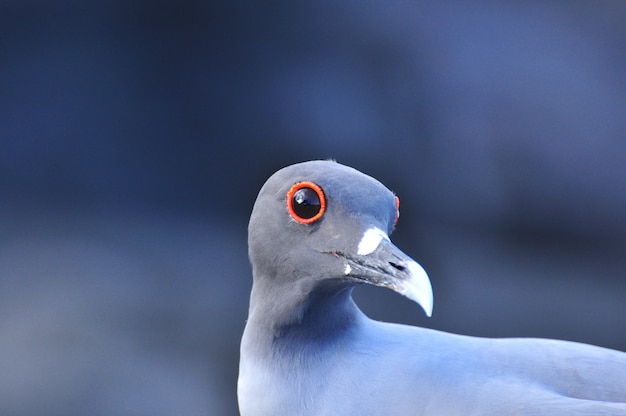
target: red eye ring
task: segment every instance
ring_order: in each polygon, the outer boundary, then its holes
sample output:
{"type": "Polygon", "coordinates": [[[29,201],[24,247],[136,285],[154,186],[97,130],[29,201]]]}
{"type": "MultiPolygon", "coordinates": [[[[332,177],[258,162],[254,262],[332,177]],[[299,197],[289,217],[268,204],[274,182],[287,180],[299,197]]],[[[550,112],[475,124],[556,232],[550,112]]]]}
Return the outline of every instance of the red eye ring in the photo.
{"type": "Polygon", "coordinates": [[[400,215],[399,209],[400,205],[400,200],[398,196],[395,196],[396,214],[395,212],[394,226],[396,225],[399,219],[400,215]]]}
{"type": "Polygon", "coordinates": [[[298,222],[304,224],[310,224],[320,219],[324,214],[326,207],[326,200],[323,190],[315,183],[308,181],[305,181],[294,184],[287,193],[287,205],[288,211],[292,218],[298,222]]]}

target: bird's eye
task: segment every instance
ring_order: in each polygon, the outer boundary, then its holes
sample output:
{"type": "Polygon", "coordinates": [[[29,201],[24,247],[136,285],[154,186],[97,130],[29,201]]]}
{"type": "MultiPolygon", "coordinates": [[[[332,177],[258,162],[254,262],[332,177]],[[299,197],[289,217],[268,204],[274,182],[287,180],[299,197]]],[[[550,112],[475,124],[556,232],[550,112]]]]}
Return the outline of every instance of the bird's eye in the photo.
{"type": "Polygon", "coordinates": [[[399,206],[400,208],[400,200],[398,196],[395,196],[396,211],[395,215],[394,224],[394,228],[397,223],[399,219],[400,215],[399,206]]]}
{"type": "Polygon", "coordinates": [[[313,182],[299,182],[291,187],[287,194],[287,205],[289,213],[295,220],[303,224],[310,224],[320,219],[325,212],[326,202],[324,194],[321,188],[313,182]]]}

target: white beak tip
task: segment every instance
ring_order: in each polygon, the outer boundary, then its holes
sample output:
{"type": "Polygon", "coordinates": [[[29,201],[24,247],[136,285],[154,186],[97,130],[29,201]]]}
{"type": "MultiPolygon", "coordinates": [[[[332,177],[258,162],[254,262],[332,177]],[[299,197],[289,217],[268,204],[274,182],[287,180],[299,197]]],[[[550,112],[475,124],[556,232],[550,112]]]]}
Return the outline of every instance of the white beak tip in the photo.
{"type": "Polygon", "coordinates": [[[432,317],[433,303],[434,302],[432,288],[428,275],[421,265],[411,260],[407,265],[411,275],[404,287],[403,295],[417,303],[421,306],[428,317],[432,317]]]}

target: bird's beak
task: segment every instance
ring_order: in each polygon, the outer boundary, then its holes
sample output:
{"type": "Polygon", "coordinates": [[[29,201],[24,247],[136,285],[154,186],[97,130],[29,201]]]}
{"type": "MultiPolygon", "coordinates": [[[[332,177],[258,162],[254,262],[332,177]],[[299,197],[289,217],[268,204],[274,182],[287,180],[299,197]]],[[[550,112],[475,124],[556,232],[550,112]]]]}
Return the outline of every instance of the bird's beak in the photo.
{"type": "Polygon", "coordinates": [[[337,252],[333,253],[342,258],[345,264],[344,276],[359,282],[366,283],[391,289],[418,303],[429,317],[432,315],[433,303],[433,293],[429,278],[424,268],[396,247],[384,233],[374,248],[361,250],[356,254],[337,252]]]}

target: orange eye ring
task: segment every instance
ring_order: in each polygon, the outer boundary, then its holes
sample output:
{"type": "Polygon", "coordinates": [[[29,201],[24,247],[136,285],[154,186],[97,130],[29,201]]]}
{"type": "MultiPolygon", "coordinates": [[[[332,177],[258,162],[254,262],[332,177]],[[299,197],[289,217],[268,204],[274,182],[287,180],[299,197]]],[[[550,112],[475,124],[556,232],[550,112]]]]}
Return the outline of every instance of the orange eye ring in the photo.
{"type": "Polygon", "coordinates": [[[310,224],[320,219],[324,214],[326,207],[326,200],[323,190],[315,183],[308,181],[305,181],[294,184],[287,193],[287,205],[288,211],[292,218],[298,222],[304,224],[310,224]]]}
{"type": "Polygon", "coordinates": [[[395,216],[394,222],[394,226],[396,225],[399,219],[400,215],[399,206],[400,208],[400,200],[398,196],[395,196],[396,211],[395,216]]]}

